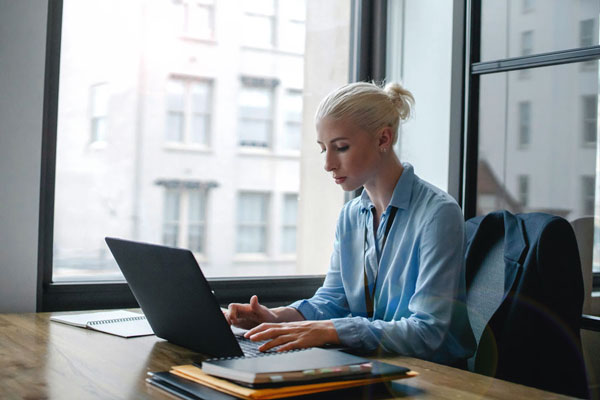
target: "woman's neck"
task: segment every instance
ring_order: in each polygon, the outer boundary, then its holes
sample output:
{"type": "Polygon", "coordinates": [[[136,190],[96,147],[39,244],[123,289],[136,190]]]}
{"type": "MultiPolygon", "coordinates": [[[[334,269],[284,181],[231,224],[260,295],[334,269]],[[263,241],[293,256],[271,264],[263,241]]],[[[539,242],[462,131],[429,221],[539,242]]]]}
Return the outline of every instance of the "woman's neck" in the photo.
{"type": "Polygon", "coordinates": [[[389,204],[393,194],[396,185],[404,169],[396,155],[392,153],[381,166],[375,178],[372,182],[367,182],[364,187],[375,207],[377,216],[379,218],[389,204]]]}

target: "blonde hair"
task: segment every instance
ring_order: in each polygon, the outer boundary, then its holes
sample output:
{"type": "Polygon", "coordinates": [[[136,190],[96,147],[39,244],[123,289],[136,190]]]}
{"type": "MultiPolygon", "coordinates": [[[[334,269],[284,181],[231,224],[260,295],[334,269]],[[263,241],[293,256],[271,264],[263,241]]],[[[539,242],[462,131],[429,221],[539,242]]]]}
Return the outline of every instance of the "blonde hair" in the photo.
{"type": "Polygon", "coordinates": [[[400,120],[405,121],[410,117],[414,102],[414,98],[412,94],[398,83],[389,83],[383,88],[374,83],[358,82],[345,85],[333,91],[322,100],[315,115],[316,124],[324,118],[341,119],[348,118],[364,130],[368,132],[375,132],[384,127],[391,127],[394,134],[394,144],[397,140],[400,120]]]}

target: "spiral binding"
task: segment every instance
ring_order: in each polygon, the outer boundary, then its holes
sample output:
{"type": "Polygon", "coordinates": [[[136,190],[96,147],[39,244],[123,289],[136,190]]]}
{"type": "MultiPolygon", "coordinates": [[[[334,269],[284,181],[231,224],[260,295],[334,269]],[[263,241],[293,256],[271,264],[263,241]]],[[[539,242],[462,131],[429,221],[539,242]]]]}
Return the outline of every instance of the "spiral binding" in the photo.
{"type": "Polygon", "coordinates": [[[231,360],[249,358],[256,358],[269,356],[285,354],[304,351],[310,349],[308,348],[303,348],[301,349],[295,349],[286,351],[278,352],[267,352],[252,356],[248,357],[249,356],[235,356],[215,358],[212,358],[204,360],[203,362],[218,361],[227,360],[231,360]]]}
{"type": "Polygon", "coordinates": [[[126,322],[144,320],[147,318],[144,316],[138,316],[136,317],[132,317],[113,319],[104,320],[92,321],[87,324],[89,325],[99,325],[115,323],[126,322]]]}

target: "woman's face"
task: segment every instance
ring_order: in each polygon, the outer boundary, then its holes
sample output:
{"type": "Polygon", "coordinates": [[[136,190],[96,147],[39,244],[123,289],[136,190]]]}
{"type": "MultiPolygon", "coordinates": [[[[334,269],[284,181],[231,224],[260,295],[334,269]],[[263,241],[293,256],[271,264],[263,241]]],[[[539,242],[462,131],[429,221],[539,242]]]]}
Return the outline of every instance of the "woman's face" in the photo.
{"type": "Polygon", "coordinates": [[[335,183],[341,186],[343,190],[348,191],[355,190],[369,182],[376,176],[381,157],[376,135],[363,130],[348,120],[335,120],[328,118],[324,118],[317,125],[317,142],[325,156],[324,169],[332,174],[335,183]]]}

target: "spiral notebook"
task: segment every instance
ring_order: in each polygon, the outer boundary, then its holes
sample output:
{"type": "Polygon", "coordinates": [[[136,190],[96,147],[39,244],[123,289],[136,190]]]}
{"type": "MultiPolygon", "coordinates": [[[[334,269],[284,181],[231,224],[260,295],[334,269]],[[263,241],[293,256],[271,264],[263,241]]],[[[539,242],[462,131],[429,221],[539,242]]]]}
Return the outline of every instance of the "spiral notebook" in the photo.
{"type": "Polygon", "coordinates": [[[74,326],[91,329],[102,332],[126,338],[141,336],[154,335],[153,331],[143,314],[122,310],[115,311],[58,315],[50,317],[50,320],[74,326]]]}

